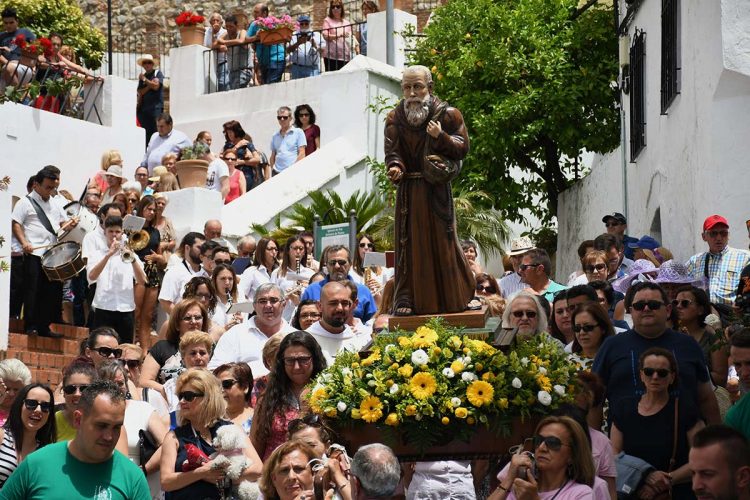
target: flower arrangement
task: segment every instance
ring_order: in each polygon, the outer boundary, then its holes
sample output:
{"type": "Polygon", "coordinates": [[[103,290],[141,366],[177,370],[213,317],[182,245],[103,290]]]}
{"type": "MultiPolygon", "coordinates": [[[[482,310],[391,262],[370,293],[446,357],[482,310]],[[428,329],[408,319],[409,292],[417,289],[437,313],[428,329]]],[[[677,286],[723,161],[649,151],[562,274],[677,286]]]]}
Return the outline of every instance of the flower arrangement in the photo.
{"type": "Polygon", "coordinates": [[[255,19],[254,24],[256,24],[261,31],[270,30],[275,30],[281,28],[287,28],[294,31],[299,30],[299,25],[290,16],[286,14],[280,18],[270,16],[263,18],[259,17],[255,19]]]}
{"type": "Polygon", "coordinates": [[[203,25],[205,18],[199,14],[188,11],[182,11],[175,19],[175,23],[180,27],[187,27],[192,26],[203,25]]]}
{"type": "Polygon", "coordinates": [[[40,37],[30,42],[28,42],[24,34],[18,34],[14,39],[14,44],[24,52],[36,56],[43,55],[46,57],[52,56],[53,52],[53,45],[49,38],[40,37]]]}
{"type": "Polygon", "coordinates": [[[315,379],[307,396],[312,411],[325,416],[337,427],[371,423],[383,429],[391,428],[422,450],[436,443],[450,441],[453,437],[466,441],[483,425],[499,434],[508,432],[514,418],[547,414],[562,403],[571,401],[576,368],[552,339],[546,336],[538,336],[520,344],[507,355],[485,342],[462,336],[461,330],[445,326],[441,320],[433,319],[410,335],[403,332],[377,337],[368,356],[361,358],[359,353],[341,352],[335,362],[315,379]]]}

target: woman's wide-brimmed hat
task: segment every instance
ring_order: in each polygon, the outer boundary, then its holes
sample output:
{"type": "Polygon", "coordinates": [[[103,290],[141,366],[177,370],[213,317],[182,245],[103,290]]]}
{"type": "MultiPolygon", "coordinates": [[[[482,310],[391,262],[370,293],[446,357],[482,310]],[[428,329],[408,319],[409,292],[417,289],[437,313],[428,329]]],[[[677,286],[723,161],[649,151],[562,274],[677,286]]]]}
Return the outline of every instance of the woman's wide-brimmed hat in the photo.
{"type": "Polygon", "coordinates": [[[650,260],[644,259],[637,259],[630,267],[628,273],[624,276],[615,280],[612,284],[615,291],[625,294],[632,284],[633,281],[641,276],[646,280],[648,280],[655,275],[658,270],[654,264],[650,260]]]}

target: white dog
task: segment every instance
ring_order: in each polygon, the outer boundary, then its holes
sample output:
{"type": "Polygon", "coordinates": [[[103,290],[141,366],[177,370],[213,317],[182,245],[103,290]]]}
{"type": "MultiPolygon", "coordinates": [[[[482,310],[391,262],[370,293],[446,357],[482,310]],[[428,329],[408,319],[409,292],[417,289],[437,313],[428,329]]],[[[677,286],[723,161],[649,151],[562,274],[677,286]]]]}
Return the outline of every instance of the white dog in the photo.
{"type": "Polygon", "coordinates": [[[239,482],[237,489],[237,498],[240,500],[257,500],[260,494],[258,486],[255,482],[244,480],[240,482],[239,479],[243,471],[250,465],[250,461],[244,454],[244,450],[247,446],[247,439],[242,429],[234,425],[224,425],[217,430],[216,436],[213,441],[213,445],[217,451],[209,457],[215,462],[216,467],[223,467],[226,463],[226,477],[232,480],[235,485],[239,482]]]}

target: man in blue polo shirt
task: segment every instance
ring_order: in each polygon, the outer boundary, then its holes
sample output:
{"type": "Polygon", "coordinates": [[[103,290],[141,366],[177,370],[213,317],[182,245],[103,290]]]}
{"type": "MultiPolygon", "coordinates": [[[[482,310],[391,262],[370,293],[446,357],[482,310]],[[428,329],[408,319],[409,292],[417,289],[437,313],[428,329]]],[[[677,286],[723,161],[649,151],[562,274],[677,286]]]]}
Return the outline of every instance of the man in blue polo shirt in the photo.
{"type": "Polygon", "coordinates": [[[271,156],[268,162],[274,176],[304,158],[307,143],[303,130],[291,127],[292,117],[292,113],[290,107],[284,106],[277,110],[277,119],[280,124],[280,130],[272,136],[271,147],[271,156]]]}
{"type": "MultiPolygon", "coordinates": [[[[328,249],[326,266],[328,270],[328,274],[324,280],[315,283],[309,286],[302,295],[301,300],[309,300],[320,301],[322,287],[330,281],[354,281],[348,274],[351,266],[351,261],[349,249],[342,245],[333,245],[328,249]]],[[[368,287],[357,283],[358,299],[358,303],[353,315],[358,318],[364,323],[368,321],[375,313],[377,309],[376,304],[368,287]]]]}
{"type": "MultiPolygon", "coordinates": [[[[284,43],[267,46],[260,43],[258,33],[260,30],[259,26],[253,20],[248,28],[246,41],[253,43],[260,73],[260,84],[266,84],[282,81],[281,80],[286,63],[286,56],[284,43]]],[[[264,18],[269,17],[269,10],[266,4],[262,3],[258,3],[254,6],[253,13],[253,19],[264,18]]]]}

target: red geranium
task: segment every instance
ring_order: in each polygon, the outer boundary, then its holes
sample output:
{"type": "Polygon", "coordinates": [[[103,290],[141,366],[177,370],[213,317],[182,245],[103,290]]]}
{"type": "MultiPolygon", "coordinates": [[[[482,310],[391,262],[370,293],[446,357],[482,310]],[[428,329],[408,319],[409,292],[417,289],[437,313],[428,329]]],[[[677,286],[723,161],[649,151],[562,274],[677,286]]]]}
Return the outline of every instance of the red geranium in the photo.
{"type": "Polygon", "coordinates": [[[22,49],[25,49],[27,45],[26,38],[24,34],[19,34],[15,37],[14,42],[16,46],[22,49]]]}
{"type": "Polygon", "coordinates": [[[184,11],[175,18],[176,24],[181,27],[192,26],[203,24],[205,20],[205,18],[199,14],[195,14],[190,11],[184,11]]]}

